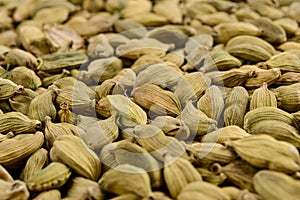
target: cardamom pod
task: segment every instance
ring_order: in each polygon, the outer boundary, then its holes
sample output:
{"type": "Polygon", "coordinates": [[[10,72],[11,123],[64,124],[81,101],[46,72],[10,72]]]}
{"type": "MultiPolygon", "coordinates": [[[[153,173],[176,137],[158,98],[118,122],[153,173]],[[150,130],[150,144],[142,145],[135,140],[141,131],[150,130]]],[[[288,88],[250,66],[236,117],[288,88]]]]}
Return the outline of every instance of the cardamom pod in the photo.
{"type": "MultiPolygon", "coordinates": [[[[245,87],[250,88],[257,88],[261,86],[264,82],[269,86],[275,83],[279,78],[281,74],[281,72],[279,68],[275,68],[269,69],[268,70],[256,68],[252,68],[254,71],[254,76],[248,78],[246,82],[245,83],[245,87]]],[[[246,69],[247,68],[243,66],[240,68],[242,68],[246,69]]]]}
{"type": "MultiPolygon", "coordinates": [[[[33,24],[21,24],[21,25],[17,27],[17,33],[19,37],[21,43],[24,48],[28,51],[32,53],[37,56],[40,56],[48,54],[53,52],[56,50],[55,48],[45,36],[45,34],[42,30],[42,28],[33,24]]],[[[41,66],[40,64],[38,68],[41,66]]]]}
{"type": "Polygon", "coordinates": [[[65,184],[71,175],[71,170],[65,165],[59,162],[51,162],[50,164],[43,169],[39,171],[34,175],[27,181],[27,187],[28,187],[30,191],[35,191],[35,192],[58,188],[65,184]]]}
{"type": "Polygon", "coordinates": [[[298,7],[300,4],[299,2],[295,2],[293,1],[290,5],[288,11],[289,15],[287,16],[289,16],[293,19],[295,19],[299,24],[300,20],[300,19],[298,15],[299,13],[299,7],[298,7]]]}
{"type": "MultiPolygon", "coordinates": [[[[64,48],[68,46],[75,50],[80,49],[84,44],[84,39],[77,33],[73,30],[66,27],[64,27],[60,25],[50,25],[49,23],[45,23],[43,27],[43,31],[45,34],[46,38],[50,41],[53,46],[59,50],[64,48]]],[[[66,10],[61,10],[64,12],[66,12],[66,10]]]]}
{"type": "Polygon", "coordinates": [[[147,122],[147,116],[145,112],[138,105],[133,102],[128,98],[122,95],[108,95],[107,97],[110,104],[112,108],[112,115],[116,117],[116,121],[120,127],[133,127],[140,124],[146,124],[147,122]]]}
{"type": "Polygon", "coordinates": [[[219,121],[225,105],[224,104],[223,96],[222,91],[216,86],[214,85],[209,87],[205,90],[205,94],[198,100],[197,105],[199,109],[205,113],[208,117],[217,121],[218,123],[219,121]]]}
{"type": "Polygon", "coordinates": [[[137,140],[137,142],[157,159],[161,161],[165,160],[164,159],[164,154],[167,153],[174,157],[182,157],[187,158],[187,155],[184,146],[177,139],[173,137],[167,136],[162,132],[162,130],[155,126],[156,125],[139,125],[135,126],[132,132],[133,137],[137,140]]]}
{"type": "Polygon", "coordinates": [[[273,46],[264,40],[260,38],[254,36],[240,35],[242,36],[237,36],[230,39],[226,45],[225,50],[229,52],[232,55],[253,62],[265,61],[272,57],[271,56],[275,54],[275,50],[273,46]]]}
{"type": "MultiPolygon", "coordinates": [[[[65,102],[69,105],[70,109],[72,109],[73,113],[78,114],[90,114],[96,112],[94,111],[93,102],[91,98],[90,98],[88,93],[87,93],[79,87],[75,86],[69,86],[62,88],[56,97],[55,102],[57,106],[65,102]]],[[[56,118],[51,117],[54,119],[56,118]]]]}
{"type": "Polygon", "coordinates": [[[87,147],[83,140],[76,136],[72,135],[61,135],[54,141],[53,146],[50,151],[50,157],[52,161],[57,162],[62,162],[68,166],[78,174],[86,178],[93,180],[97,180],[100,174],[101,170],[101,164],[98,157],[92,150],[87,147]],[[80,154],[77,153],[80,152],[80,154]]]}
{"type": "Polygon", "coordinates": [[[23,163],[31,154],[35,152],[40,148],[41,148],[44,142],[44,136],[42,132],[37,132],[34,134],[25,134],[26,137],[17,138],[17,136],[13,138],[5,140],[0,143],[0,149],[1,153],[0,160],[0,164],[4,166],[4,167],[8,167],[12,168],[17,167],[24,164],[23,163]]]}
{"type": "Polygon", "coordinates": [[[179,101],[176,95],[173,93],[169,91],[161,89],[159,86],[152,84],[146,84],[136,88],[132,91],[132,95],[133,99],[137,104],[146,109],[158,115],[168,115],[176,117],[180,114],[181,108],[179,101]]]}
{"type": "Polygon", "coordinates": [[[26,182],[38,172],[47,165],[48,165],[49,160],[48,157],[48,152],[46,149],[42,148],[32,154],[27,161],[25,166],[22,171],[20,177],[20,179],[26,182]]]}
{"type": "Polygon", "coordinates": [[[230,197],[218,187],[210,183],[197,181],[187,185],[182,189],[177,198],[179,200],[187,200],[206,199],[225,200],[230,200],[230,197]]]}
{"type": "Polygon", "coordinates": [[[165,63],[159,63],[157,64],[153,64],[149,66],[138,74],[137,76],[136,83],[136,87],[138,87],[148,83],[157,85],[163,88],[167,88],[169,89],[173,87],[177,84],[179,80],[182,76],[182,73],[177,69],[170,66],[165,63]]]}
{"type": "Polygon", "coordinates": [[[185,106],[179,118],[189,127],[191,134],[202,135],[203,135],[209,132],[216,130],[217,126],[217,121],[208,117],[205,113],[198,109],[193,105],[191,101],[188,101],[185,106]]]}
{"type": "Polygon", "coordinates": [[[257,108],[246,113],[245,117],[244,118],[244,129],[249,132],[251,131],[253,126],[262,121],[269,120],[274,120],[283,122],[288,124],[289,125],[297,127],[296,122],[292,115],[278,108],[269,106],[265,106],[267,107],[263,107],[257,108]]]}
{"type": "Polygon", "coordinates": [[[85,131],[91,127],[91,123],[92,124],[96,123],[99,119],[95,117],[90,116],[78,115],[76,119],[76,126],[80,128],[85,131]]]}
{"type": "MultiPolygon", "coordinates": [[[[147,171],[149,175],[151,180],[151,184],[152,188],[158,188],[162,186],[163,182],[161,171],[160,169],[162,168],[161,164],[150,154],[143,148],[138,145],[126,140],[120,140],[122,141],[114,142],[109,151],[115,159],[116,163],[121,164],[129,164],[138,167],[142,168],[146,171],[147,171]]],[[[115,165],[109,165],[111,163],[104,163],[104,164],[108,164],[112,169],[115,165]]],[[[101,153],[103,156],[102,152],[101,153]]]]}
{"type": "Polygon", "coordinates": [[[246,35],[257,36],[261,35],[262,31],[260,28],[250,23],[244,22],[222,22],[224,23],[219,23],[219,24],[213,27],[214,33],[214,40],[220,43],[225,43],[229,41],[232,38],[239,35],[246,35]]]}
{"type": "Polygon", "coordinates": [[[79,88],[79,90],[83,91],[88,95],[90,99],[94,99],[96,95],[94,90],[89,87],[84,83],[83,82],[76,79],[78,77],[64,77],[52,83],[60,89],[62,89],[69,86],[72,86],[76,88],[79,88]]]}
{"type": "Polygon", "coordinates": [[[137,21],[130,18],[125,18],[127,19],[119,19],[115,21],[114,27],[117,33],[119,33],[130,39],[139,39],[144,37],[144,36],[147,32],[147,30],[145,26],[137,21]]]}
{"type": "Polygon", "coordinates": [[[80,135],[80,138],[86,143],[89,148],[95,151],[100,149],[107,144],[112,142],[117,139],[119,135],[119,131],[118,126],[115,121],[114,116],[113,118],[112,116],[107,119],[103,120],[99,120],[95,123],[89,124],[90,127],[88,128],[84,134],[80,135]]]}
{"type": "Polygon", "coordinates": [[[4,100],[14,96],[16,94],[22,94],[24,90],[24,87],[20,85],[18,85],[12,81],[7,79],[1,78],[0,79],[0,86],[1,90],[0,95],[0,100],[4,100]]]}
{"type": "Polygon", "coordinates": [[[187,160],[183,158],[175,158],[170,155],[166,154],[164,162],[164,170],[163,168],[164,179],[166,183],[166,185],[170,193],[173,198],[176,198],[183,188],[189,183],[191,183],[197,181],[202,181],[202,178],[200,174],[192,164],[187,160]]]}
{"type": "Polygon", "coordinates": [[[49,199],[56,200],[61,200],[61,194],[59,190],[57,189],[53,189],[51,190],[42,192],[36,196],[33,200],[45,200],[49,199]]]}
{"type": "Polygon", "coordinates": [[[107,118],[111,116],[112,114],[112,106],[108,98],[106,97],[102,97],[104,98],[101,98],[98,102],[94,100],[93,104],[94,104],[95,109],[96,113],[105,118],[107,118]]]}
{"type": "Polygon", "coordinates": [[[231,91],[226,99],[226,105],[224,113],[224,120],[225,126],[234,125],[236,125],[242,128],[244,123],[244,117],[248,107],[249,100],[249,96],[247,90],[243,87],[239,86],[235,86],[231,91]]]}
{"type": "Polygon", "coordinates": [[[274,92],[277,98],[278,106],[280,108],[286,111],[291,112],[295,112],[299,110],[300,108],[299,103],[300,105],[300,83],[296,83],[286,86],[281,86],[275,89],[274,92]]]}
{"type": "Polygon", "coordinates": [[[169,1],[161,1],[163,2],[159,2],[154,5],[153,10],[156,13],[167,18],[169,22],[170,22],[174,24],[181,24],[183,20],[182,18],[183,16],[182,10],[180,8],[179,4],[175,3],[177,2],[169,1]]]}
{"type": "Polygon", "coordinates": [[[78,133],[75,126],[74,128],[73,125],[66,123],[54,123],[50,120],[53,120],[48,116],[46,116],[45,119],[45,135],[46,145],[49,151],[53,145],[54,142],[58,136],[63,135],[74,135],[78,136],[78,133]]]}
{"type": "Polygon", "coordinates": [[[205,90],[211,85],[211,81],[209,77],[207,77],[204,73],[200,72],[194,72],[186,74],[178,81],[178,84],[176,85],[174,93],[178,98],[181,104],[183,105],[189,100],[197,100],[202,96],[203,96],[205,90]]]}
{"type": "Polygon", "coordinates": [[[287,175],[283,173],[269,170],[262,170],[255,174],[255,175],[253,179],[255,189],[258,194],[262,196],[262,198],[267,199],[272,199],[277,200],[284,199],[289,200],[296,199],[300,198],[300,194],[299,190],[300,186],[300,182],[287,175]]]}
{"type": "Polygon", "coordinates": [[[267,18],[261,18],[253,20],[252,20],[249,22],[261,29],[262,31],[261,37],[266,41],[272,43],[276,43],[280,44],[286,41],[287,39],[286,33],[284,29],[280,26],[275,23],[271,20],[267,18]]]}
{"type": "Polygon", "coordinates": [[[262,65],[266,66],[268,68],[275,69],[273,68],[278,68],[283,71],[286,72],[300,72],[299,68],[300,66],[300,59],[297,55],[292,52],[282,52],[271,57],[262,65]]]}
{"type": "Polygon", "coordinates": [[[0,117],[0,125],[1,123],[0,129],[0,133],[8,133],[12,131],[14,134],[25,133],[30,133],[34,132],[41,127],[41,122],[37,120],[33,120],[28,118],[28,117],[23,114],[19,112],[8,112],[4,114],[1,114],[0,117]]]}
{"type": "MultiPolygon", "coordinates": [[[[145,36],[147,38],[152,38],[157,40],[163,43],[168,44],[173,44],[176,48],[176,49],[184,47],[185,44],[188,39],[188,36],[180,31],[179,30],[175,30],[167,27],[159,27],[151,30],[149,30],[145,36]]],[[[162,57],[166,55],[161,56],[162,57]]]]}
{"type": "Polygon", "coordinates": [[[79,80],[81,80],[86,83],[101,83],[106,80],[112,78],[120,72],[123,67],[123,64],[122,60],[116,57],[112,56],[112,57],[97,59],[88,64],[88,71],[79,71],[79,75],[78,76],[79,80]]]}
{"type": "Polygon", "coordinates": [[[113,94],[124,94],[125,92],[123,86],[117,81],[113,79],[108,79],[106,80],[95,88],[97,99],[100,99],[108,95],[113,94]]]}
{"type": "Polygon", "coordinates": [[[69,106],[67,102],[64,102],[60,104],[60,109],[57,114],[58,114],[60,122],[63,123],[67,123],[74,124],[75,118],[74,114],[70,111],[69,106]]]}
{"type": "Polygon", "coordinates": [[[7,170],[1,165],[0,166],[0,180],[6,181],[9,182],[13,182],[14,180],[13,178],[7,170]]]}
{"type": "Polygon", "coordinates": [[[270,106],[277,107],[277,100],[275,95],[272,91],[268,90],[268,88],[267,83],[263,83],[263,84],[260,88],[256,89],[252,95],[250,102],[250,110],[252,110],[261,107],[270,106]]]}
{"type": "Polygon", "coordinates": [[[236,160],[224,166],[216,165],[216,163],[213,167],[216,172],[220,171],[226,175],[227,179],[227,181],[237,186],[242,189],[245,189],[249,191],[254,191],[253,182],[253,177],[257,172],[259,170],[250,165],[246,162],[241,160],[236,160]]]}
{"type": "Polygon", "coordinates": [[[125,90],[127,90],[131,91],[133,87],[134,88],[136,80],[136,75],[135,71],[134,71],[130,68],[122,68],[117,75],[112,78],[117,81],[119,84],[125,88],[125,90]]]}
{"type": "Polygon", "coordinates": [[[274,21],[275,24],[281,26],[285,31],[288,37],[289,36],[293,35],[297,32],[298,26],[298,25],[297,21],[291,18],[285,17],[283,18],[281,18],[274,21]]]}
{"type": "Polygon", "coordinates": [[[86,199],[102,200],[104,195],[103,194],[97,182],[92,181],[88,179],[80,177],[75,177],[77,178],[72,179],[71,185],[69,187],[67,193],[66,198],[77,200],[86,199]]]}
{"type": "Polygon", "coordinates": [[[21,113],[25,115],[28,115],[29,111],[30,104],[33,99],[39,95],[38,93],[30,89],[26,88],[23,89],[25,90],[21,93],[23,94],[18,94],[10,98],[9,99],[9,103],[13,110],[21,113]]]}
{"type": "Polygon", "coordinates": [[[231,186],[226,186],[221,188],[223,192],[224,192],[230,196],[232,200],[244,200],[248,199],[255,200],[260,200],[262,199],[261,196],[255,193],[250,192],[247,190],[241,190],[235,187],[231,186]]]}
{"type": "Polygon", "coordinates": [[[246,82],[249,78],[254,77],[257,75],[252,71],[237,69],[231,69],[227,71],[215,71],[206,73],[205,75],[211,79],[212,83],[213,83],[216,85],[223,85],[226,87],[230,87],[241,86],[245,85],[246,82]]]}
{"type": "Polygon", "coordinates": [[[284,122],[276,120],[264,120],[260,122],[259,122],[252,127],[251,130],[251,134],[264,134],[269,135],[280,141],[284,141],[288,142],[298,148],[300,147],[300,140],[299,131],[294,127],[284,122]]]}
{"type": "Polygon", "coordinates": [[[47,92],[41,94],[34,98],[30,103],[29,107],[28,116],[33,119],[40,120],[38,121],[44,122],[46,116],[50,116],[54,121],[56,118],[57,111],[53,102],[55,98],[59,92],[58,88],[55,86],[50,86],[47,91],[47,92]]]}
{"type": "Polygon", "coordinates": [[[238,126],[234,125],[229,125],[222,128],[216,130],[212,132],[208,133],[202,137],[201,142],[208,143],[213,143],[215,142],[223,144],[227,141],[230,140],[230,141],[239,139],[251,136],[251,135],[244,130],[238,126]]]}
{"type": "Polygon", "coordinates": [[[208,182],[215,185],[219,185],[223,183],[227,178],[225,174],[223,173],[216,174],[213,172],[205,168],[196,168],[198,172],[199,172],[202,177],[202,179],[206,182],[208,182]]]}
{"type": "Polygon", "coordinates": [[[213,27],[221,23],[232,22],[233,20],[233,19],[228,13],[224,12],[218,12],[210,14],[206,14],[199,16],[198,14],[197,18],[204,24],[213,27]]]}
{"type": "MultiPolygon", "coordinates": [[[[70,71],[69,71],[65,69],[63,69],[61,73],[57,74],[48,74],[50,75],[43,78],[42,79],[42,85],[45,87],[47,87],[53,83],[57,80],[58,80],[67,76],[70,74],[70,71]]],[[[40,72],[42,72],[41,70],[40,72]]]]}
{"type": "Polygon", "coordinates": [[[25,183],[19,180],[14,181],[12,182],[8,182],[4,180],[0,179],[0,190],[2,191],[0,194],[0,199],[16,199],[25,200],[29,199],[30,194],[27,188],[25,183]]]}
{"type": "Polygon", "coordinates": [[[41,86],[42,84],[41,79],[36,75],[34,71],[28,68],[23,66],[18,66],[20,67],[16,67],[9,72],[9,74],[8,79],[19,85],[21,85],[27,88],[33,89],[34,90],[41,86]]]}
{"type": "Polygon", "coordinates": [[[156,191],[157,192],[152,192],[147,195],[147,196],[142,199],[143,200],[159,199],[164,200],[171,200],[171,198],[167,195],[165,193],[156,191]]]}
{"type": "Polygon", "coordinates": [[[40,23],[46,23],[44,24],[51,23],[63,23],[68,17],[70,9],[69,11],[68,7],[62,6],[52,6],[54,7],[45,8],[41,8],[37,10],[36,10],[33,20],[40,23]],[[57,15],[52,18],[48,17],[53,13],[57,13],[55,14],[57,15]]]}
{"type": "Polygon", "coordinates": [[[152,192],[151,187],[150,179],[149,176],[145,170],[141,168],[131,165],[127,164],[117,165],[116,167],[111,169],[104,173],[99,181],[100,186],[103,190],[108,192],[117,194],[119,195],[131,193],[136,195],[140,197],[140,198],[145,196],[152,192]]]}
{"type": "Polygon", "coordinates": [[[54,73],[59,72],[63,69],[71,70],[72,69],[83,64],[83,63],[87,62],[87,55],[79,51],[68,51],[66,52],[58,52],[50,54],[45,55],[41,57],[43,61],[41,65],[39,66],[38,70],[54,73]]]}
{"type": "Polygon", "coordinates": [[[172,136],[178,139],[179,140],[183,140],[187,139],[190,135],[190,131],[186,124],[182,120],[168,116],[159,116],[155,118],[151,123],[159,128],[168,136],[172,136]]]}
{"type": "Polygon", "coordinates": [[[168,24],[168,19],[164,16],[155,13],[149,12],[145,12],[147,13],[143,13],[132,16],[130,18],[140,23],[147,27],[151,27],[160,26],[168,24]]]}
{"type": "Polygon", "coordinates": [[[208,54],[211,58],[212,62],[205,63],[200,69],[204,72],[208,72],[216,70],[231,70],[229,69],[240,67],[242,64],[242,62],[238,59],[235,57],[231,55],[226,51],[222,49],[221,50],[215,49],[213,50],[208,52],[208,54]]]}
{"type": "Polygon", "coordinates": [[[174,48],[174,44],[165,44],[156,39],[150,38],[142,38],[144,39],[136,40],[132,40],[125,44],[118,46],[116,50],[116,54],[119,56],[126,58],[132,59],[136,59],[141,56],[144,55],[151,55],[164,56],[168,50],[170,50],[174,48]]]}
{"type": "Polygon", "coordinates": [[[215,162],[223,164],[227,164],[236,159],[236,156],[233,151],[227,148],[223,145],[218,143],[202,143],[196,142],[189,145],[186,145],[186,148],[189,153],[193,158],[192,163],[198,166],[208,166],[215,162]]]}
{"type": "Polygon", "coordinates": [[[12,49],[5,54],[5,64],[15,66],[25,66],[29,68],[29,69],[36,70],[38,67],[41,61],[41,60],[38,59],[33,55],[29,52],[21,49],[12,49]]]}
{"type": "Polygon", "coordinates": [[[300,169],[300,160],[298,150],[291,144],[283,141],[279,141],[268,135],[255,135],[248,137],[244,138],[234,141],[228,141],[228,145],[232,147],[239,156],[244,160],[253,166],[259,168],[266,168],[272,170],[279,171],[290,174],[294,173],[300,169]],[[256,148],[258,146],[261,148],[256,148]]]}
{"type": "Polygon", "coordinates": [[[182,49],[178,49],[180,50],[175,50],[168,53],[164,56],[162,58],[163,61],[166,62],[171,62],[175,64],[176,66],[181,67],[184,63],[185,59],[184,61],[184,50],[182,49]]]}

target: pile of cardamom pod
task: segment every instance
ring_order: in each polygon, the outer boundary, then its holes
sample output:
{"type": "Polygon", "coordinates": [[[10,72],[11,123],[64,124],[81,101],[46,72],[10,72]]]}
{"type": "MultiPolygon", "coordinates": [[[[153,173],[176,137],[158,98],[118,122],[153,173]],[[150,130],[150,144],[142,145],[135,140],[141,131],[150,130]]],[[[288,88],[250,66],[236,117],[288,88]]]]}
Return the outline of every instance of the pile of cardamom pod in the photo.
{"type": "Polygon", "coordinates": [[[68,0],[0,0],[0,200],[107,200],[282,200],[300,200],[300,70],[300,0],[68,0]]]}

